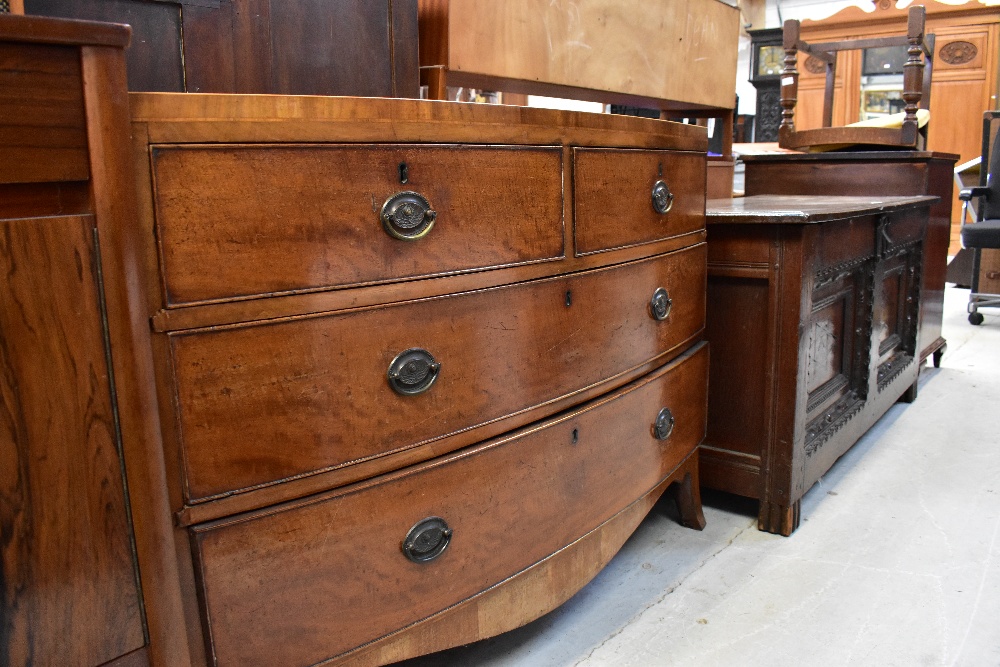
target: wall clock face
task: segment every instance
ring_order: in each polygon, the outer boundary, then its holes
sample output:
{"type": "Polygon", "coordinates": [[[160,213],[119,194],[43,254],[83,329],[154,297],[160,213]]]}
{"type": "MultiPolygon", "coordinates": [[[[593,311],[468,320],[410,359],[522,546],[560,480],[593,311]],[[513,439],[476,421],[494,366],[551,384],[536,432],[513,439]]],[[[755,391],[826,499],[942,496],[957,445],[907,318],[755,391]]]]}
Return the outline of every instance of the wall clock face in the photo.
{"type": "Polygon", "coordinates": [[[757,62],[757,76],[764,76],[779,75],[783,69],[784,51],[782,46],[774,45],[759,47],[757,62]]]}

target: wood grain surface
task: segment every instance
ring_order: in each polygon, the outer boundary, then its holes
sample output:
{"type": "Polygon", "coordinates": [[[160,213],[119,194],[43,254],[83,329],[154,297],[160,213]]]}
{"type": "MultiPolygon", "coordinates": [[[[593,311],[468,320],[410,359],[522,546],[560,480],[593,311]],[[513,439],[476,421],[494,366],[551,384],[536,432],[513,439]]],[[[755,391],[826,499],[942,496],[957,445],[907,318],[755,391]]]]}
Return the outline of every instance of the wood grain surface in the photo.
{"type": "Polygon", "coordinates": [[[511,577],[503,585],[489,589],[435,615],[345,655],[342,663],[358,667],[383,665],[488,638],[524,625],[564,603],[606,566],[650,511],[656,501],[671,483],[683,477],[688,468],[697,466],[696,451],[659,486],[583,537],[545,559],[511,577]]]}
{"type": "Polygon", "coordinates": [[[562,154],[559,148],[498,148],[371,145],[363,146],[157,148],[153,155],[157,234],[168,304],[177,304],[417,278],[563,257],[562,154]],[[438,214],[431,231],[420,240],[396,240],[383,230],[379,212],[390,197],[409,190],[423,195],[438,214]]]}
{"type": "Polygon", "coordinates": [[[416,0],[343,0],[333,3],[322,0],[156,0],[24,0],[28,14],[131,24],[135,35],[127,54],[129,90],[138,91],[229,93],[250,93],[418,97],[417,15],[416,0]]]}
{"type": "Polygon", "coordinates": [[[26,12],[31,15],[98,22],[126,24],[131,27],[134,37],[127,51],[128,84],[131,90],[184,92],[184,71],[182,41],[182,2],[137,2],[133,0],[24,0],[26,12]]]}
{"type": "Polygon", "coordinates": [[[610,381],[669,352],[703,329],[705,246],[697,247],[624,266],[440,299],[432,299],[332,316],[295,319],[286,322],[172,335],[172,349],[188,497],[195,500],[357,462],[427,443],[494,421],[508,419],[507,429],[527,422],[536,407],[610,381]],[[395,355],[412,348],[427,349],[442,366],[437,383],[418,396],[397,396],[387,383],[386,372],[395,355]],[[665,322],[651,317],[648,304],[657,287],[666,288],[674,304],[665,322]]]}
{"type": "MultiPolygon", "coordinates": [[[[710,200],[706,205],[706,224],[808,224],[874,215],[888,211],[920,210],[938,201],[938,197],[925,195],[897,196],[810,196],[763,194],[738,198],[710,200]]],[[[843,251],[839,247],[831,251],[843,251]]]]}
{"type": "Polygon", "coordinates": [[[135,94],[130,95],[131,113],[138,136],[147,137],[150,143],[385,142],[388,136],[395,142],[415,142],[532,145],[608,146],[703,151],[707,150],[707,136],[704,128],[679,123],[619,115],[583,113],[526,107],[406,100],[305,96],[135,94]]]}
{"type": "Polygon", "coordinates": [[[74,216],[0,221],[0,271],[5,277],[5,287],[0,293],[0,490],[0,556],[4,572],[0,589],[0,663],[13,665],[100,664],[143,646],[144,637],[114,411],[100,300],[92,216],[74,216]]]}
{"type": "Polygon", "coordinates": [[[704,156],[692,153],[649,151],[633,151],[579,148],[574,150],[574,202],[576,255],[647,243],[703,228],[706,185],[706,169],[704,156]],[[652,205],[652,190],[657,181],[663,181],[674,196],[673,205],[666,214],[658,214],[652,205]]]}
{"type": "MultiPolygon", "coordinates": [[[[39,44],[15,44],[0,41],[0,143],[4,148],[3,158],[0,162],[0,184],[31,183],[87,180],[89,174],[79,52],[71,46],[39,44]]],[[[2,17],[17,22],[20,17],[2,17]]]]}
{"type": "MultiPolygon", "coordinates": [[[[131,31],[128,26],[91,21],[77,21],[55,20],[34,16],[0,16],[0,41],[5,41],[35,44],[59,44],[75,46],[81,45],[125,47],[129,42],[131,31]]],[[[13,0],[22,4],[19,0],[13,0]]]]}
{"type": "MultiPolygon", "coordinates": [[[[421,66],[444,65],[449,71],[638,95],[712,107],[733,108],[740,12],[717,0],[664,0],[655,2],[594,0],[575,1],[517,0],[500,3],[485,3],[472,0],[448,0],[447,58],[444,62],[421,61],[421,66]]],[[[420,40],[433,39],[434,35],[423,34],[420,40]]]]}
{"type": "Polygon", "coordinates": [[[212,644],[218,665],[310,664],[333,657],[475,595],[542,560],[591,531],[658,486],[691,452],[703,436],[707,349],[702,345],[664,369],[616,393],[549,421],[446,458],[307,501],[198,528],[193,532],[212,644]],[[400,544],[410,528],[427,516],[441,516],[454,531],[448,548],[438,559],[422,564],[410,562],[400,551],[400,544]],[[672,409],[677,425],[667,441],[654,439],[651,426],[662,406],[672,409]]]}

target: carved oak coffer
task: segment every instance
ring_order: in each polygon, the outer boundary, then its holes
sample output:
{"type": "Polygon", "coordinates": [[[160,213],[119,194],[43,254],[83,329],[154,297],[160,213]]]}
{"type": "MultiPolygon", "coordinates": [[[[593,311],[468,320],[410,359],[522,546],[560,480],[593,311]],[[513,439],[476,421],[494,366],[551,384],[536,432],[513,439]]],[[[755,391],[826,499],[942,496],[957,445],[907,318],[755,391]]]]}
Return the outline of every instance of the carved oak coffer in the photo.
{"type": "Polygon", "coordinates": [[[706,139],[696,128],[655,120],[527,109],[399,100],[134,94],[131,100],[145,261],[157,278],[146,285],[162,432],[161,455],[175,524],[167,551],[176,557],[175,591],[184,613],[146,601],[153,617],[186,638],[193,664],[248,665],[390,662],[487,637],[528,622],[568,599],[607,563],[660,495],[673,485],[685,525],[702,527],[696,452],[706,429],[708,352],[703,340],[707,262],[704,220],[706,139]]]}
{"type": "Polygon", "coordinates": [[[709,232],[708,310],[706,336],[712,347],[708,432],[701,450],[702,481],[706,486],[760,499],[759,529],[789,535],[798,526],[800,498],[899,397],[915,399],[919,359],[917,344],[924,234],[930,207],[938,198],[925,196],[872,198],[762,195],[732,200],[711,200],[706,207],[709,232]]]}

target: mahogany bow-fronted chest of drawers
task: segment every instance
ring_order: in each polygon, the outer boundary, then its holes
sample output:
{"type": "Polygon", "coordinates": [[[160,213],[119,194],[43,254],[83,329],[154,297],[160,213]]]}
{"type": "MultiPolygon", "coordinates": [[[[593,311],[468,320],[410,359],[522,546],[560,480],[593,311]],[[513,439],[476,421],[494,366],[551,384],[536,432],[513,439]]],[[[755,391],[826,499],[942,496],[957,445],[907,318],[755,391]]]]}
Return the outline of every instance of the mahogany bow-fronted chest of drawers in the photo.
{"type": "Polygon", "coordinates": [[[657,497],[674,483],[684,523],[702,526],[695,451],[706,431],[708,351],[703,339],[707,258],[704,223],[705,137],[696,129],[660,121],[533,109],[374,99],[136,94],[131,97],[142,238],[162,440],[160,452],[175,525],[173,535],[183,616],[163,621],[188,635],[193,661],[221,665],[306,665],[334,659],[380,664],[486,637],[523,624],[568,599],[612,557],[657,497]]]}

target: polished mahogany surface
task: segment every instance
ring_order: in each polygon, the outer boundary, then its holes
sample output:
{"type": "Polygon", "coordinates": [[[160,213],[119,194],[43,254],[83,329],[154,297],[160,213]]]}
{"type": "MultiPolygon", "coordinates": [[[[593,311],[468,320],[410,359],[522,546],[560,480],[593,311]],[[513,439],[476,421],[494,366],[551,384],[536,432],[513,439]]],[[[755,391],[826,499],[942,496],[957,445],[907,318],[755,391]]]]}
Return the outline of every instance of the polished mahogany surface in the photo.
{"type": "Polygon", "coordinates": [[[177,333],[170,336],[189,500],[195,500],[361,462],[433,442],[440,447],[471,428],[505,419],[507,430],[536,418],[544,407],[594,387],[618,383],[637,370],[660,361],[697,338],[703,326],[706,251],[704,244],[649,260],[549,279],[326,316],[298,318],[278,323],[177,333]],[[421,395],[399,395],[386,382],[387,371],[396,355],[413,348],[426,349],[442,365],[434,385],[421,395]],[[656,320],[648,310],[655,289],[664,288],[674,303],[665,320],[656,320]],[[256,435],[251,442],[241,436],[247,429],[256,435]]]}
{"type": "Polygon", "coordinates": [[[553,147],[502,147],[394,145],[318,145],[293,147],[273,146],[167,146],[153,148],[153,176],[157,199],[157,229],[167,300],[170,305],[416,278],[562,258],[563,253],[562,151],[553,147]],[[371,228],[380,228],[383,205],[395,195],[412,191],[425,198],[436,215],[432,229],[409,244],[385,234],[372,235],[371,228]]]}
{"type": "Polygon", "coordinates": [[[104,160],[127,135],[123,86],[116,95],[102,95],[105,83],[125,74],[122,49],[130,37],[127,28],[0,15],[0,189],[0,273],[5,277],[0,296],[0,610],[0,665],[98,665],[129,656],[145,665],[147,639],[123,459],[125,442],[110,343],[120,337],[123,327],[111,314],[120,303],[112,281],[105,281],[103,272],[115,266],[116,232],[121,219],[107,211],[104,187],[110,172],[117,173],[114,158],[104,160]]]}
{"type": "Polygon", "coordinates": [[[482,592],[552,554],[616,516],[625,507],[659,485],[698,444],[704,430],[708,349],[702,344],[680,359],[615,393],[547,421],[430,462],[303,501],[198,527],[194,531],[214,652],[219,665],[312,664],[360,646],[482,592]],[[441,517],[453,532],[442,555],[426,562],[410,562],[399,547],[410,528],[426,517],[441,517]],[[653,423],[663,407],[670,408],[677,423],[666,441],[655,438],[653,423]]]}
{"type": "Polygon", "coordinates": [[[3,566],[1,656],[3,664],[98,664],[145,645],[119,454],[119,438],[114,417],[97,267],[95,225],[92,215],[34,219],[0,220],[0,267],[6,279],[0,296],[0,322],[3,344],[0,353],[0,393],[3,409],[0,419],[0,464],[4,471],[2,489],[4,501],[0,519],[4,537],[0,549],[3,566]]]}
{"type": "Polygon", "coordinates": [[[695,231],[703,226],[705,173],[699,156],[675,152],[633,151],[577,148],[573,152],[573,173],[575,193],[575,233],[576,253],[580,255],[651,242],[695,231]],[[657,182],[664,182],[669,210],[662,214],[650,204],[657,182]]]}
{"type": "Polygon", "coordinates": [[[709,230],[709,267],[706,336],[712,347],[708,434],[701,450],[702,480],[708,486],[760,499],[759,529],[788,535],[798,527],[800,499],[805,492],[897,399],[913,400],[919,363],[917,333],[925,228],[934,197],[818,197],[757,195],[738,200],[709,200],[706,216],[709,230]]]}
{"type": "Polygon", "coordinates": [[[705,429],[707,353],[703,340],[707,254],[704,223],[705,138],[698,129],[656,120],[484,105],[346,98],[132,94],[132,126],[144,263],[154,278],[144,283],[159,403],[161,452],[174,522],[173,543],[185,624],[194,663],[241,664],[355,659],[380,664],[489,636],[539,617],[584,585],[623,543],[645,506],[672,488],[685,526],[703,527],[695,453],[705,429]],[[441,558],[418,564],[406,559],[416,544],[437,545],[450,538],[441,558]],[[624,173],[629,187],[612,187],[624,173]]]}

